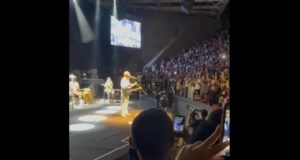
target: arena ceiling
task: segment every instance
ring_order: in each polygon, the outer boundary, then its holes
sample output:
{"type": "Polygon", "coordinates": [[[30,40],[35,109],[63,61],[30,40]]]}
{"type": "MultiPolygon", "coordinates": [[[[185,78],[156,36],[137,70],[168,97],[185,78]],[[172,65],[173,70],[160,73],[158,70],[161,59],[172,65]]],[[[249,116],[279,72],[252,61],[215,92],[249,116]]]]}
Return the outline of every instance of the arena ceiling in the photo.
{"type": "MultiPolygon", "coordinates": [[[[173,12],[178,13],[182,12],[181,6],[186,5],[184,6],[189,6],[189,14],[203,14],[207,15],[220,16],[223,12],[225,8],[229,1],[230,0],[117,0],[117,3],[121,3],[119,1],[125,2],[127,9],[140,9],[155,10],[169,12],[173,12]]],[[[101,7],[102,6],[104,6],[109,7],[113,5],[113,0],[100,0],[101,7]]],[[[98,0],[86,0],[92,3],[94,3],[98,0]]]]}

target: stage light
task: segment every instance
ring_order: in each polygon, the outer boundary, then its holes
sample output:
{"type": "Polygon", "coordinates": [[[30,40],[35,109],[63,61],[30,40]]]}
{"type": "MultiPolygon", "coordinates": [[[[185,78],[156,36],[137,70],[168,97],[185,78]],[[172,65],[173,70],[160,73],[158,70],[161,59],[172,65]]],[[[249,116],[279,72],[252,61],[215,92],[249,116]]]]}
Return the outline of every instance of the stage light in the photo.
{"type": "Polygon", "coordinates": [[[117,20],[117,4],[116,0],[114,0],[113,3],[113,15],[117,20]]]}
{"type": "Polygon", "coordinates": [[[128,124],[131,125],[132,123],[132,121],[129,121],[128,124]]]}
{"type": "Polygon", "coordinates": [[[106,119],[106,117],[101,115],[89,115],[85,116],[82,116],[78,118],[78,120],[86,122],[97,122],[102,121],[106,119]]]}
{"type": "Polygon", "coordinates": [[[92,41],[93,39],[94,41],[94,35],[90,26],[86,18],[79,5],[75,0],[73,1],[74,3],[75,11],[79,25],[80,32],[82,41],[83,43],[87,43],[92,41]]]}
{"type": "Polygon", "coordinates": [[[113,114],[118,112],[118,110],[99,110],[94,113],[101,114],[113,114]]]}
{"type": "Polygon", "coordinates": [[[129,3],[128,0],[113,0],[113,11],[112,15],[117,19],[120,20],[124,19],[126,14],[127,14],[128,4],[129,3]]]}
{"type": "Polygon", "coordinates": [[[82,131],[91,129],[95,127],[94,125],[85,123],[81,123],[83,124],[73,124],[69,126],[69,130],[72,131],[82,131]]]}

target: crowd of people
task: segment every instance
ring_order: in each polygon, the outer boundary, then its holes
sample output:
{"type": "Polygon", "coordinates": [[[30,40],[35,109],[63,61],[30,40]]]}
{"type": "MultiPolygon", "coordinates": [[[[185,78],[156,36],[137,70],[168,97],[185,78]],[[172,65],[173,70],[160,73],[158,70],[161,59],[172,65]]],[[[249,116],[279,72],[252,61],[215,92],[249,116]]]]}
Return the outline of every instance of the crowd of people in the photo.
{"type": "Polygon", "coordinates": [[[174,135],[174,130],[171,118],[161,109],[152,108],[143,111],[133,121],[131,128],[131,136],[129,139],[130,150],[129,151],[129,160],[174,160],[223,160],[225,159],[218,154],[229,145],[229,141],[218,141],[222,135],[223,128],[220,126],[222,115],[222,109],[218,109],[213,111],[208,115],[206,110],[193,111],[189,116],[187,123],[185,126],[186,136],[179,137],[174,135]],[[193,127],[192,132],[188,131],[190,127],[193,127]]]}
{"type": "Polygon", "coordinates": [[[144,86],[144,89],[151,93],[157,91],[167,90],[172,89],[177,96],[181,96],[192,100],[212,105],[224,105],[229,99],[229,93],[230,87],[229,82],[229,34],[227,30],[223,30],[218,32],[213,36],[199,43],[197,43],[188,49],[183,49],[181,53],[174,57],[162,60],[160,63],[154,64],[152,66],[144,68],[143,73],[142,82],[144,86]]]}

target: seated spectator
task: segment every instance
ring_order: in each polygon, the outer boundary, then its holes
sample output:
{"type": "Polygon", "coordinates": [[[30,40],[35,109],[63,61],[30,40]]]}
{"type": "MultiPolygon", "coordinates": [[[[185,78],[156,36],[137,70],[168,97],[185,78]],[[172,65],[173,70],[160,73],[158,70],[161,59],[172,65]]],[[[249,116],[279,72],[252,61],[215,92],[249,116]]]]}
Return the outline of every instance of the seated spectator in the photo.
{"type": "MultiPolygon", "coordinates": [[[[129,143],[131,147],[136,149],[140,160],[172,160],[172,155],[171,151],[174,144],[174,132],[172,122],[171,120],[165,112],[159,109],[152,108],[143,111],[135,118],[132,124],[131,131],[131,136],[129,139],[129,143]]],[[[229,142],[220,142],[215,144],[216,140],[219,139],[222,133],[222,127],[219,126],[215,131],[206,141],[202,142],[197,142],[189,145],[185,145],[181,148],[176,156],[175,160],[209,160],[222,150],[229,145],[229,142]]]]}

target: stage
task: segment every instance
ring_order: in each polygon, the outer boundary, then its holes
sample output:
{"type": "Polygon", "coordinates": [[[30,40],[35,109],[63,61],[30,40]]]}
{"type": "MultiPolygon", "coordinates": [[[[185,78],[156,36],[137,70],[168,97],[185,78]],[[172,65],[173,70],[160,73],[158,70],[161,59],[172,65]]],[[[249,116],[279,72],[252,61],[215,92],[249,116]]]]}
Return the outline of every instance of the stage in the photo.
{"type": "Polygon", "coordinates": [[[70,111],[69,118],[70,157],[70,160],[112,160],[116,159],[120,160],[127,159],[127,154],[129,147],[127,143],[128,138],[130,133],[130,127],[133,119],[143,110],[149,108],[156,107],[156,103],[154,99],[142,95],[140,100],[130,100],[128,105],[129,115],[128,117],[124,117],[120,116],[120,103],[103,103],[87,105],[80,109],[75,109],[70,111]]]}

